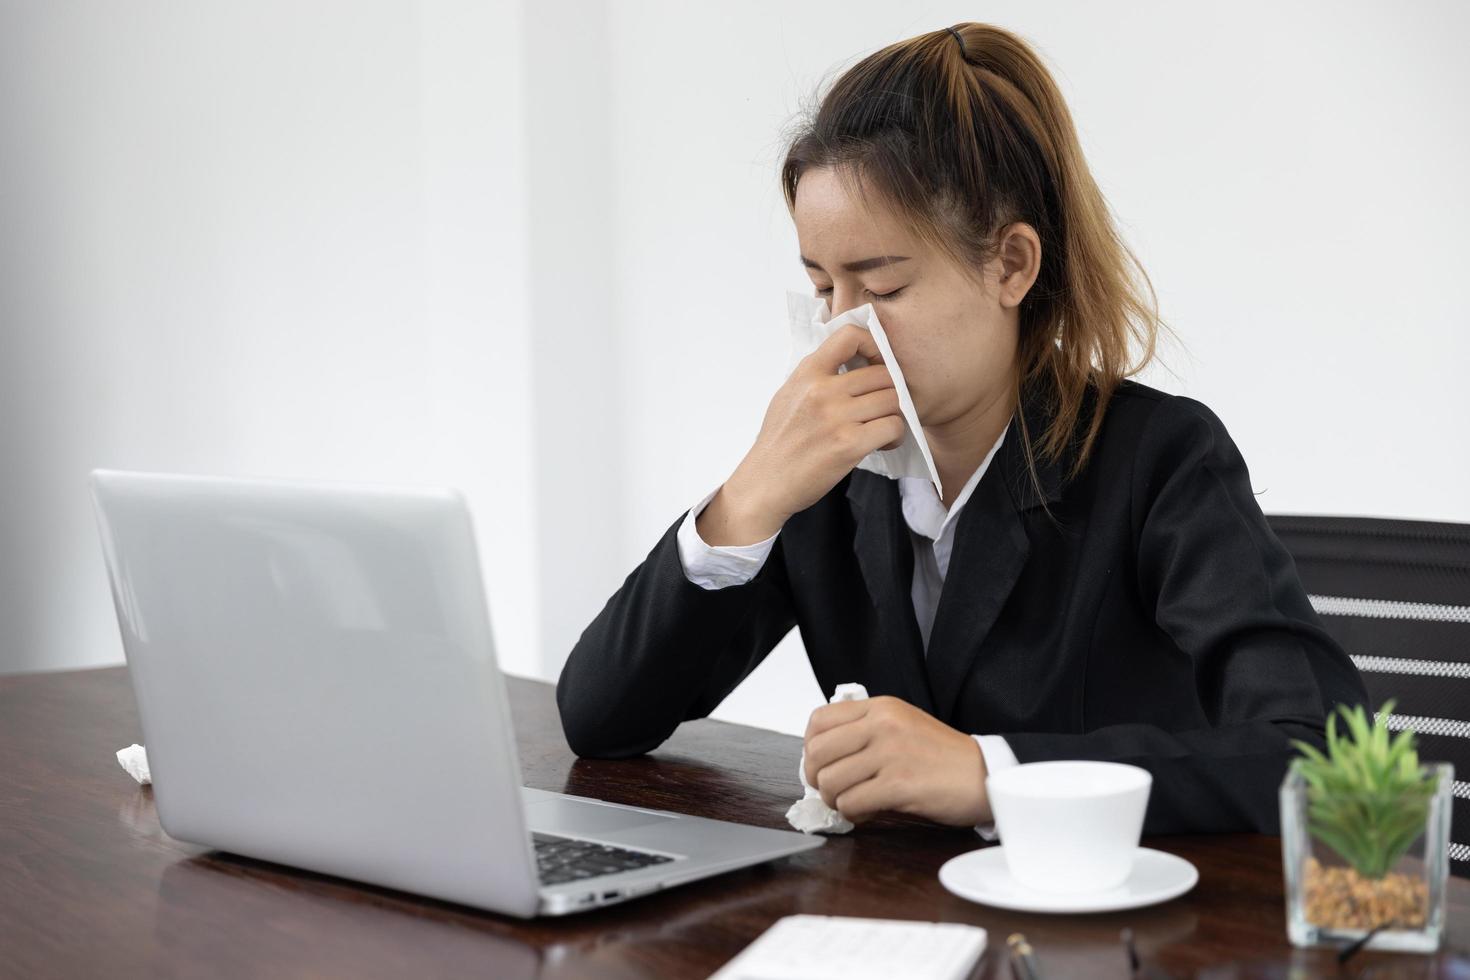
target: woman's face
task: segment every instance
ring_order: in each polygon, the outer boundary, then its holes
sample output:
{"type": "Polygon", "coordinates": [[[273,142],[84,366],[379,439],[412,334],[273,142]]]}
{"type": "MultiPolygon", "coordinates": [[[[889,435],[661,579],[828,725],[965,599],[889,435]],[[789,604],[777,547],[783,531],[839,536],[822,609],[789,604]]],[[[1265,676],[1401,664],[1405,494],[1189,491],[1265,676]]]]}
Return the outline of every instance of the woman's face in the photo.
{"type": "Polygon", "coordinates": [[[803,172],[798,184],[794,212],[801,257],[819,296],[826,299],[834,316],[871,301],[914,399],[916,412],[927,430],[980,414],[998,398],[1010,397],[1016,357],[1020,301],[1039,271],[1039,240],[1029,225],[1015,224],[1005,230],[1001,255],[984,269],[983,284],[940,252],[930,249],[909,233],[903,220],[874,198],[869,207],[827,167],[803,172]]]}

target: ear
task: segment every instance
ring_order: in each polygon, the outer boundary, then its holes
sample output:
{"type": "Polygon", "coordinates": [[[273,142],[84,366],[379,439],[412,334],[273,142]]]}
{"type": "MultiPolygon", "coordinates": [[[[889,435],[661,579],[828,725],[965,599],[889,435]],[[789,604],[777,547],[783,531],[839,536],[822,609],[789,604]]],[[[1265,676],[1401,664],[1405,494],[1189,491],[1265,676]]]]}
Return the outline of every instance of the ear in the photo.
{"type": "Polygon", "coordinates": [[[1028,223],[1016,222],[1002,230],[999,254],[1001,269],[999,284],[999,300],[1004,308],[1018,307],[1039,276],[1041,256],[1041,242],[1036,232],[1028,223]]]}

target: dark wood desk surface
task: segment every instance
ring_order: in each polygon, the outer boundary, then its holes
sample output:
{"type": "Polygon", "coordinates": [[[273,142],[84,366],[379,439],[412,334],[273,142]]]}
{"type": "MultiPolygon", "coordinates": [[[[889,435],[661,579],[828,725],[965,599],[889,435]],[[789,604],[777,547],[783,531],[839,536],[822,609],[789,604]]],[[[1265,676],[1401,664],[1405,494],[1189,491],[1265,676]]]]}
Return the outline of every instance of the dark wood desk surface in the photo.
{"type": "MultiPolygon", "coordinates": [[[[1032,939],[1045,977],[1129,977],[1118,931],[1131,926],[1145,960],[1178,976],[1233,976],[1232,962],[1255,959],[1292,964],[1304,974],[1337,975],[1329,952],[1292,950],[1285,938],[1280,839],[1250,835],[1150,838],[1146,844],[1187,857],[1200,868],[1201,881],[1189,895],[1154,908],[1093,916],[1047,916],[1010,913],[969,903],[946,892],[936,876],[947,859],[983,843],[973,832],[897,817],[875,821],[815,851],[577,916],[528,922],[176,842],[162,833],[149,789],[136,784],[116,763],[115,751],[142,738],[125,668],[0,677],[0,975],[8,977],[142,976],[559,977],[706,977],[784,914],[813,913],[968,922],[989,929],[989,946],[977,976],[1008,977],[1003,940],[1018,929],[1032,939]]],[[[659,752],[628,761],[578,761],[563,739],[549,683],[512,678],[512,700],[526,784],[534,787],[781,828],[799,788],[795,775],[800,739],[712,720],[685,724],[659,752]]],[[[1431,976],[1435,959],[1402,954],[1368,954],[1354,964],[1376,975],[1431,976]]],[[[1439,958],[1465,951],[1470,882],[1451,880],[1450,936],[1439,958]]]]}

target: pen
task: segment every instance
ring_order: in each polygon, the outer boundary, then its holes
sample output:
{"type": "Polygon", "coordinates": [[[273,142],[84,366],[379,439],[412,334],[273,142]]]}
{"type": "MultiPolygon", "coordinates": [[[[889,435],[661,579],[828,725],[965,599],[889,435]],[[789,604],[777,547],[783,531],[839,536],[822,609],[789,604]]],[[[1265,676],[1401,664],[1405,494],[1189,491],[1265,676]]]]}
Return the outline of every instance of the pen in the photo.
{"type": "Polygon", "coordinates": [[[1032,948],[1023,935],[1019,933],[1013,933],[1007,938],[1007,943],[1010,953],[1010,961],[1012,973],[1016,980],[1040,980],[1040,974],[1037,968],[1032,948]]]}
{"type": "Polygon", "coordinates": [[[1136,977],[1142,976],[1147,980],[1172,980],[1171,974],[1156,967],[1148,964],[1144,964],[1137,952],[1134,942],[1133,930],[1125,927],[1120,933],[1120,938],[1126,949],[1128,956],[1131,976],[1136,977]]]}

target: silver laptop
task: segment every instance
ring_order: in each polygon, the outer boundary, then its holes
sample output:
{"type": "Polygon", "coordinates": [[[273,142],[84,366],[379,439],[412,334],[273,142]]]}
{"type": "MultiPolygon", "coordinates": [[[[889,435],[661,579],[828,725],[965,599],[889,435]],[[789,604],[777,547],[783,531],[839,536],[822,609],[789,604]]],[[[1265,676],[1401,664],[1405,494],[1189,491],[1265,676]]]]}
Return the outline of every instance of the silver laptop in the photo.
{"type": "Polygon", "coordinates": [[[148,757],[157,812],[164,830],[176,839],[522,917],[576,912],[821,846],[824,838],[611,803],[523,787],[505,686],[497,664],[469,512],[459,492],[94,470],[90,477],[102,544],[148,757]]]}

